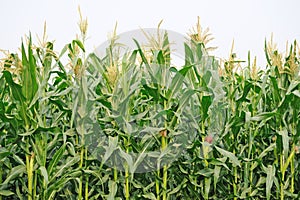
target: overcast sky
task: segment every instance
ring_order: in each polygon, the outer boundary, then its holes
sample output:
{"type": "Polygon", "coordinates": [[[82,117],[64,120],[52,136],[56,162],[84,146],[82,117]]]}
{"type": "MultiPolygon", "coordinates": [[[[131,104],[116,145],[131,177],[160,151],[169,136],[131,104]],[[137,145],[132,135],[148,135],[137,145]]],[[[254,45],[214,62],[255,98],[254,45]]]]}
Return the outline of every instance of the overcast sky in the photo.
{"type": "Polygon", "coordinates": [[[209,0],[205,1],[195,0],[152,0],[148,1],[138,0],[50,0],[29,0],[25,1],[19,0],[0,0],[0,24],[1,28],[0,35],[0,49],[9,50],[14,53],[20,46],[21,38],[30,31],[35,39],[37,35],[42,36],[44,23],[46,20],[47,26],[47,31],[49,40],[55,40],[55,50],[60,51],[63,46],[71,41],[79,33],[78,24],[79,17],[78,8],[80,5],[83,16],[87,17],[89,23],[88,34],[89,38],[86,43],[86,48],[90,53],[96,47],[107,39],[107,35],[112,31],[116,22],[118,22],[118,33],[140,28],[156,28],[158,24],[163,18],[162,28],[172,30],[182,34],[186,34],[192,26],[196,24],[197,16],[200,16],[203,28],[209,27],[215,39],[212,45],[218,46],[218,49],[213,53],[219,57],[228,57],[231,46],[232,40],[235,39],[235,51],[238,57],[246,60],[248,50],[250,50],[252,55],[258,56],[258,61],[261,65],[265,64],[263,51],[264,39],[270,38],[271,32],[280,49],[284,52],[287,39],[290,42],[296,39],[300,42],[300,0],[209,0]]]}

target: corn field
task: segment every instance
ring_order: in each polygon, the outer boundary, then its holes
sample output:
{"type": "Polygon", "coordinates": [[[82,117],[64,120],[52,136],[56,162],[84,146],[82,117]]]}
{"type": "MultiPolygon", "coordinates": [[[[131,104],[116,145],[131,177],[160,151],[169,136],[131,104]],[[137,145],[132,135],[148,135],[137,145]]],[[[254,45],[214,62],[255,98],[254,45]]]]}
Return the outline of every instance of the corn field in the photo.
{"type": "Polygon", "coordinates": [[[29,200],[72,199],[85,200],[108,199],[150,199],[154,200],[181,199],[300,199],[300,157],[299,153],[300,143],[300,66],[299,59],[300,51],[296,41],[288,45],[284,54],[278,49],[272,39],[265,42],[266,69],[256,65],[256,58],[252,58],[250,54],[245,61],[238,60],[236,54],[232,51],[228,59],[221,60],[212,55],[212,48],[207,45],[211,38],[209,32],[202,30],[199,23],[192,31],[184,45],[184,66],[175,66],[172,62],[171,43],[166,32],[156,37],[150,37],[147,49],[135,39],[136,48],[120,56],[118,52],[119,45],[115,32],[104,56],[100,57],[93,53],[87,53],[85,48],[87,21],[80,19],[80,37],[70,41],[58,54],[54,48],[54,42],[48,41],[45,36],[35,45],[30,34],[22,42],[19,53],[4,53],[0,66],[0,199],[25,199],[29,200]]]}

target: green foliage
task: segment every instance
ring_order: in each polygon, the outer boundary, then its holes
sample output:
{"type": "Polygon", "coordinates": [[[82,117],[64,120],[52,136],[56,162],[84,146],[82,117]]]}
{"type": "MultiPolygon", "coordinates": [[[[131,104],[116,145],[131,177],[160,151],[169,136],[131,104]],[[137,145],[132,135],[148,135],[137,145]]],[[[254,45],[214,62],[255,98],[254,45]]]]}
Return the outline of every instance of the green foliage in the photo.
{"type": "Polygon", "coordinates": [[[266,70],[257,70],[254,62],[245,66],[233,56],[221,66],[214,56],[209,55],[204,43],[192,40],[185,43],[185,66],[171,66],[171,55],[168,34],[163,33],[161,48],[152,47],[150,53],[145,51],[135,39],[136,49],[121,56],[115,54],[117,46],[113,38],[106,54],[102,59],[92,53],[86,56],[83,41],[77,39],[66,45],[59,55],[53,50],[54,43],[46,41],[38,47],[33,44],[30,36],[21,46],[21,55],[11,54],[1,61],[0,86],[0,199],[191,199],[298,199],[300,194],[299,154],[300,140],[300,98],[299,55],[296,50],[297,43],[292,44],[287,56],[279,62],[278,51],[265,44],[265,49],[268,65],[266,70]],[[237,65],[243,69],[237,71],[237,65]]]}

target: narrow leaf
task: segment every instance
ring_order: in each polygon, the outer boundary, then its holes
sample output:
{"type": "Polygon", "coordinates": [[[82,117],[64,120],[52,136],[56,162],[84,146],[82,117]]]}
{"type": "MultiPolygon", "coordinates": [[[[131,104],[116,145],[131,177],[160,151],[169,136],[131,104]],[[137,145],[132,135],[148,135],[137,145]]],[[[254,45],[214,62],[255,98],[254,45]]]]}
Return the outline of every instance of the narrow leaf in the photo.
{"type": "Polygon", "coordinates": [[[231,152],[225,150],[216,146],[215,147],[219,153],[220,153],[224,156],[229,158],[229,159],[233,165],[241,167],[240,166],[240,162],[236,156],[231,152]]]}

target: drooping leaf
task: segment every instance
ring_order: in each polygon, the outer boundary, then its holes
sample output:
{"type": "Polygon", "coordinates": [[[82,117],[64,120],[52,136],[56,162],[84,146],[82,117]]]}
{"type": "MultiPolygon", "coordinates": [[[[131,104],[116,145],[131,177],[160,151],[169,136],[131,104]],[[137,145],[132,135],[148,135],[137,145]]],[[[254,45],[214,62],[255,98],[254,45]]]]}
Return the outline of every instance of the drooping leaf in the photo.
{"type": "Polygon", "coordinates": [[[215,146],[216,150],[224,156],[229,158],[230,162],[235,166],[239,166],[240,168],[240,161],[238,159],[233,153],[223,149],[217,146],[215,146]]]}
{"type": "Polygon", "coordinates": [[[0,196],[10,196],[16,194],[8,190],[0,190],[0,196]]]}
{"type": "Polygon", "coordinates": [[[114,181],[110,180],[108,183],[109,190],[109,194],[107,198],[109,200],[114,200],[117,192],[118,185],[114,181]]]}
{"type": "Polygon", "coordinates": [[[8,183],[12,180],[13,180],[17,177],[18,177],[22,174],[26,172],[26,167],[23,165],[19,165],[15,167],[11,169],[11,170],[7,177],[3,183],[3,185],[9,184],[8,183]]]}
{"type": "Polygon", "coordinates": [[[266,185],[266,196],[267,200],[269,200],[271,197],[271,189],[273,185],[275,173],[275,169],[274,169],[275,167],[271,165],[270,164],[267,168],[267,172],[266,185]]]}

